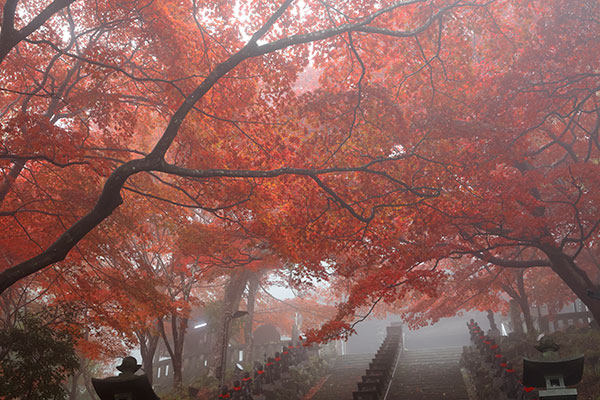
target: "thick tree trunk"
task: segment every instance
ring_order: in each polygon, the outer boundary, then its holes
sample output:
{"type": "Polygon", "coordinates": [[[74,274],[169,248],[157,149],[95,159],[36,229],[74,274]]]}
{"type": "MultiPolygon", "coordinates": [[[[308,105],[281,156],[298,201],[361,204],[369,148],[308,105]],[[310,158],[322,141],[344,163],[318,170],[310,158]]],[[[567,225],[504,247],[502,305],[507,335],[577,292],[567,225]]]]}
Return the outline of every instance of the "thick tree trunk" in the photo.
{"type": "Polygon", "coordinates": [[[245,337],[246,353],[245,361],[249,362],[253,361],[254,344],[253,331],[253,327],[254,311],[256,298],[256,294],[258,290],[260,277],[258,273],[250,273],[248,281],[247,304],[247,310],[249,314],[246,318],[244,330],[245,337]]]}
{"type": "Polygon", "coordinates": [[[223,350],[224,348],[227,353],[227,345],[229,344],[224,342],[228,339],[228,331],[230,319],[234,312],[238,310],[239,304],[249,276],[249,271],[245,270],[234,270],[225,289],[223,305],[222,311],[219,315],[217,323],[218,330],[214,342],[213,349],[213,353],[209,363],[209,376],[220,377],[220,374],[225,372],[222,364],[222,360],[227,357],[223,350]]]}
{"type": "Polygon", "coordinates": [[[586,249],[586,252],[590,259],[592,264],[599,270],[600,270],[600,261],[598,258],[590,248],[586,249]]]}
{"type": "Polygon", "coordinates": [[[90,399],[97,399],[98,397],[96,393],[91,384],[91,378],[88,371],[87,366],[83,371],[83,382],[87,392],[90,399]]]}
{"type": "Polygon", "coordinates": [[[519,297],[516,299],[523,313],[527,331],[528,334],[532,334],[535,330],[532,317],[531,312],[530,306],[524,283],[524,270],[517,274],[517,285],[519,293],[519,297]]]}
{"type": "Polygon", "coordinates": [[[511,283],[508,283],[502,286],[503,290],[511,297],[510,307],[511,319],[516,332],[522,333],[522,322],[520,316],[521,311],[524,317],[527,331],[528,334],[534,331],[533,319],[531,315],[529,303],[524,284],[524,270],[522,269],[513,272],[517,284],[515,289],[511,283]]]}
{"type": "Polygon", "coordinates": [[[136,332],[140,345],[140,353],[141,353],[143,369],[147,375],[151,385],[153,381],[153,361],[154,357],[160,337],[152,334],[148,332],[136,332]]]}
{"type": "Polygon", "coordinates": [[[171,359],[173,370],[173,375],[174,379],[173,384],[174,388],[178,390],[182,388],[183,376],[182,370],[183,364],[183,346],[188,324],[188,318],[179,317],[175,314],[171,314],[171,329],[172,343],[170,342],[164,326],[164,322],[161,317],[158,322],[159,331],[171,359]]]}
{"type": "Polygon", "coordinates": [[[534,333],[535,329],[532,316],[531,315],[530,307],[527,299],[523,300],[518,301],[519,306],[521,309],[526,326],[527,332],[529,334],[534,333]]]}
{"type": "Polygon", "coordinates": [[[514,332],[521,334],[523,333],[522,321],[521,319],[519,307],[517,301],[513,299],[514,300],[510,300],[510,313],[512,325],[514,332]]]}
{"type": "Polygon", "coordinates": [[[174,388],[178,390],[182,388],[183,377],[182,364],[182,356],[183,355],[179,354],[172,358],[173,374],[173,378],[174,382],[173,384],[174,388]]]}
{"type": "Polygon", "coordinates": [[[523,297],[516,300],[523,314],[523,318],[526,326],[527,333],[530,334],[536,331],[535,329],[532,316],[531,314],[530,305],[527,297],[523,297]]]}
{"type": "MultiPolygon", "coordinates": [[[[174,382],[176,388],[181,388],[183,379],[183,352],[184,338],[187,330],[188,322],[188,318],[179,318],[179,326],[177,340],[174,340],[176,350],[172,360],[173,361],[174,375],[174,382]]],[[[177,323],[177,318],[173,319],[172,327],[175,327],[177,323]]],[[[172,329],[175,338],[176,327],[172,329]]]]}
{"type": "Polygon", "coordinates": [[[600,321],[600,300],[590,297],[587,291],[600,292],[600,285],[594,284],[585,271],[578,267],[572,258],[558,250],[545,248],[543,250],[548,256],[552,264],[552,269],[582,301],[589,309],[597,323],[600,321]]]}
{"type": "Polygon", "coordinates": [[[78,380],[82,373],[81,368],[80,369],[80,370],[75,373],[70,379],[70,389],[68,393],[68,399],[71,400],[77,400],[78,398],[78,380]]]}

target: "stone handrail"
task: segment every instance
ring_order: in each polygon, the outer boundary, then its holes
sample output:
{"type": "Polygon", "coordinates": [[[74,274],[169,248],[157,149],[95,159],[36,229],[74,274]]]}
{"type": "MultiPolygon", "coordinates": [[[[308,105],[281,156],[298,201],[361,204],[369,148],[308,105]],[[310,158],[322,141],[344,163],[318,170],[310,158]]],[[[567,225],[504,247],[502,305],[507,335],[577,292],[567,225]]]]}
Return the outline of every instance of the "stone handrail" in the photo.
{"type": "Polygon", "coordinates": [[[505,399],[510,400],[529,400],[538,399],[538,392],[535,388],[523,386],[510,362],[506,358],[503,354],[499,345],[493,337],[484,334],[483,330],[479,327],[477,323],[472,320],[467,324],[469,329],[474,350],[463,352],[463,362],[472,368],[478,365],[478,371],[487,376],[486,379],[496,388],[501,392],[505,399]]]}
{"type": "Polygon", "coordinates": [[[402,348],[402,325],[393,325],[387,328],[387,335],[379,349],[369,365],[365,375],[362,376],[361,381],[357,383],[358,390],[353,392],[353,400],[377,400],[385,396],[386,389],[392,377],[396,363],[402,348]]]}
{"type": "Polygon", "coordinates": [[[273,388],[273,385],[281,383],[289,372],[290,367],[304,363],[309,360],[309,354],[319,350],[315,346],[304,343],[296,345],[290,344],[283,347],[281,352],[276,352],[270,357],[265,356],[265,363],[256,363],[252,377],[249,372],[245,372],[240,380],[234,381],[230,387],[224,386],[219,389],[218,399],[246,400],[250,400],[256,395],[260,396],[273,388]]]}

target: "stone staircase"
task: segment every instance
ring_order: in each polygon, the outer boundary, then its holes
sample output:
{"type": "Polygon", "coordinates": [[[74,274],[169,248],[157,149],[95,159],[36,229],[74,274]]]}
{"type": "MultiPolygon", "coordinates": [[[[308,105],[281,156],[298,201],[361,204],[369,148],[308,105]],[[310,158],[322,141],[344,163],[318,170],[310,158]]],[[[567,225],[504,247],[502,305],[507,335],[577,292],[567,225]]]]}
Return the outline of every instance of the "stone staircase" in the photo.
{"type": "Polygon", "coordinates": [[[331,374],[327,380],[311,400],[337,400],[352,399],[352,394],[357,388],[357,383],[368,367],[373,355],[369,354],[366,355],[351,355],[339,356],[336,360],[331,374]]]}
{"type": "Polygon", "coordinates": [[[404,350],[401,355],[387,395],[386,400],[469,400],[459,365],[462,348],[446,348],[439,349],[404,350]]]}

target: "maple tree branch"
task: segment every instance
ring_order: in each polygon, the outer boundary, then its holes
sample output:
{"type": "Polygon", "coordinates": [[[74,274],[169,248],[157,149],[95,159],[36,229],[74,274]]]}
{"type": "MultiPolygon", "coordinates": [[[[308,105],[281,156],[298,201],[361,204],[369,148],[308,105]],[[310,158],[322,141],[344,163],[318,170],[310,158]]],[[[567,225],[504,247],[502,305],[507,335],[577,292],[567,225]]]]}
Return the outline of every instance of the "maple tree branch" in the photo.
{"type": "Polygon", "coordinates": [[[593,265],[600,271],[600,261],[594,253],[591,248],[586,248],[586,252],[590,259],[593,265]]]}
{"type": "Polygon", "coordinates": [[[366,218],[359,214],[355,212],[353,208],[346,202],[332,189],[328,186],[317,176],[313,175],[314,176],[310,176],[317,184],[321,189],[330,195],[339,206],[345,209],[355,218],[364,223],[369,223],[374,217],[374,210],[372,210],[371,215],[366,218]]]}
{"type": "Polygon", "coordinates": [[[153,199],[167,203],[173,205],[180,207],[193,209],[200,208],[205,209],[196,204],[186,204],[168,199],[166,198],[154,195],[132,188],[133,187],[124,186],[123,189],[139,195],[145,197],[153,199]]]}
{"type": "Polygon", "coordinates": [[[165,317],[159,317],[157,320],[157,324],[159,332],[163,339],[163,341],[167,350],[172,359],[174,356],[174,351],[168,339],[168,336],[165,329],[163,319],[165,317]]]}
{"type": "Polygon", "coordinates": [[[33,40],[27,39],[26,41],[32,44],[41,45],[47,45],[57,52],[60,55],[65,55],[74,59],[85,63],[103,68],[112,70],[124,75],[133,81],[140,82],[147,82],[168,84],[176,90],[183,96],[185,96],[185,94],[180,87],[174,83],[177,81],[194,78],[202,78],[205,76],[198,75],[194,75],[174,80],[169,80],[161,78],[141,77],[134,75],[134,73],[126,71],[125,69],[116,65],[109,64],[91,59],[80,55],[69,52],[66,50],[62,49],[53,43],[47,40],[33,40]]]}
{"type": "Polygon", "coordinates": [[[137,154],[145,157],[147,154],[141,151],[134,149],[125,148],[103,147],[89,147],[86,149],[94,151],[120,152],[123,152],[137,154]]]}
{"type": "Polygon", "coordinates": [[[252,121],[239,121],[225,118],[210,114],[202,110],[197,107],[194,107],[194,111],[195,110],[204,115],[215,120],[228,123],[232,125],[238,131],[244,136],[258,147],[262,151],[268,156],[271,157],[270,152],[240,126],[240,123],[256,124],[271,125],[285,125],[282,123],[263,123],[252,121]]]}
{"type": "Polygon", "coordinates": [[[267,33],[268,31],[283,14],[291,4],[294,0],[285,0],[275,13],[273,13],[263,26],[256,31],[252,36],[245,47],[254,47],[259,39],[267,33]]]}
{"type": "MultiPolygon", "coordinates": [[[[294,35],[259,46],[256,42],[284,12],[292,1],[286,0],[278,10],[267,21],[244,47],[214,68],[211,72],[192,92],[175,111],[155,146],[146,157],[127,162],[114,169],[105,182],[103,189],[94,207],[72,225],[50,246],[39,254],[0,273],[0,293],[21,279],[65,258],[72,248],[92,230],[110,215],[123,201],[120,192],[129,177],[143,171],[161,171],[182,176],[199,177],[271,177],[295,174],[315,177],[319,174],[348,171],[373,173],[367,168],[349,168],[325,169],[318,172],[293,168],[285,168],[269,171],[240,171],[212,170],[196,171],[169,165],[164,161],[164,157],[175,139],[184,120],[197,102],[212,89],[217,82],[245,60],[277,51],[291,46],[328,39],[335,36],[364,28],[381,16],[408,5],[423,2],[423,0],[412,0],[394,3],[370,14],[355,24],[344,24],[334,28],[314,31],[310,33],[294,35]]],[[[421,28],[426,29],[437,16],[455,7],[462,6],[458,1],[438,10],[421,28]]],[[[56,0],[46,9],[51,11],[57,6],[70,4],[73,0],[56,0]]],[[[17,4],[9,0],[8,4],[17,4]]],[[[8,32],[8,28],[2,32],[8,32]]]]}
{"type": "Polygon", "coordinates": [[[0,211],[0,217],[11,216],[13,216],[19,213],[32,213],[45,215],[50,216],[54,216],[58,217],[60,215],[59,214],[41,210],[22,208],[25,206],[22,206],[12,211],[0,211]]]}
{"type": "MultiPolygon", "coordinates": [[[[500,276],[503,271],[501,270],[496,273],[496,275],[491,278],[490,281],[486,282],[478,291],[470,296],[466,299],[464,300],[455,307],[455,309],[459,310],[470,301],[483,294],[489,292],[489,288],[492,283],[500,276]]],[[[491,270],[487,272],[491,274],[491,270]]]]}
{"type": "Polygon", "coordinates": [[[3,10],[2,31],[6,30],[14,30],[14,18],[17,5],[19,0],[6,0],[3,10]]]}
{"type": "Polygon", "coordinates": [[[511,260],[498,258],[485,253],[479,252],[472,252],[473,255],[480,259],[502,267],[509,268],[514,268],[521,269],[537,267],[552,267],[551,261],[542,259],[532,260],[511,260]]]}
{"type": "MultiPolygon", "coordinates": [[[[214,214],[221,211],[233,208],[242,204],[249,201],[249,197],[243,199],[234,203],[223,206],[217,207],[207,207],[202,205],[194,198],[190,195],[184,190],[173,185],[169,185],[180,191],[189,198],[194,201],[194,204],[187,204],[175,201],[162,197],[158,196],[132,188],[133,187],[124,186],[123,189],[142,196],[150,198],[170,204],[185,208],[200,209],[214,214]]],[[[164,181],[161,183],[165,183],[164,181]]]]}
{"type": "Polygon", "coordinates": [[[14,26],[14,19],[18,0],[7,0],[4,6],[2,24],[0,31],[0,64],[2,63],[10,51],[20,42],[39,28],[56,13],[73,3],[76,0],[55,0],[47,6],[24,27],[17,31],[14,26]]]}
{"type": "Polygon", "coordinates": [[[9,173],[3,173],[4,177],[0,183],[0,206],[1,206],[6,196],[10,190],[13,183],[18,177],[25,166],[26,162],[25,160],[17,160],[12,163],[8,172],[9,173]]]}
{"type": "Polygon", "coordinates": [[[371,169],[369,167],[381,162],[397,160],[397,158],[389,158],[385,159],[376,159],[362,166],[356,167],[337,167],[318,169],[286,168],[282,168],[271,170],[236,170],[214,169],[197,170],[185,168],[162,162],[159,171],[183,177],[204,178],[211,178],[215,177],[228,178],[270,178],[288,175],[305,176],[311,178],[341,206],[351,213],[352,216],[365,223],[369,223],[374,217],[375,211],[374,209],[368,217],[364,217],[355,212],[349,204],[343,200],[328,186],[317,177],[321,175],[349,172],[362,172],[383,177],[399,185],[405,190],[410,192],[420,197],[436,197],[440,193],[439,189],[433,188],[412,188],[407,184],[396,179],[384,172],[371,169]],[[417,189],[426,189],[432,192],[420,191],[417,189]]]}
{"type": "Polygon", "coordinates": [[[327,318],[327,315],[317,313],[317,312],[294,305],[276,297],[272,294],[259,282],[259,286],[262,291],[270,297],[276,301],[281,303],[289,307],[299,311],[309,313],[307,314],[313,315],[319,318],[327,318]]]}
{"type": "Polygon", "coordinates": [[[21,279],[38,271],[49,265],[63,260],[72,248],[76,246],[78,242],[112,213],[122,202],[120,190],[129,176],[152,168],[152,163],[146,159],[138,159],[126,163],[116,168],[106,181],[101,194],[92,210],[82,217],[72,225],[53,243],[38,255],[7,269],[0,274],[0,293],[21,279]]]}
{"type": "MultiPolygon", "coordinates": [[[[253,57],[270,53],[295,45],[324,40],[338,35],[354,31],[359,31],[367,26],[381,15],[391,12],[398,8],[417,3],[423,2],[425,0],[409,0],[411,1],[397,2],[392,4],[364,17],[361,21],[354,23],[347,23],[331,28],[312,32],[304,34],[299,34],[293,35],[265,44],[256,47],[253,53],[253,57]]],[[[455,7],[457,3],[453,5],[442,8],[437,14],[440,14],[450,9],[455,7]]],[[[415,33],[405,32],[406,36],[399,37],[413,36],[421,32],[421,30],[415,33]]],[[[425,24],[423,31],[426,30],[433,21],[425,24]]]]}
{"type": "Polygon", "coordinates": [[[11,154],[0,154],[0,159],[6,159],[23,162],[35,160],[40,161],[45,161],[57,167],[64,168],[75,165],[85,165],[90,163],[83,161],[75,161],[62,163],[55,160],[45,155],[22,156],[11,154]]]}
{"type": "Polygon", "coordinates": [[[51,3],[35,17],[24,27],[20,31],[19,29],[19,34],[24,38],[28,36],[35,31],[40,27],[49,19],[55,14],[59,11],[65,8],[74,2],[76,0],[55,0],[51,3]]]}
{"type": "Polygon", "coordinates": [[[25,234],[29,240],[30,241],[36,245],[40,250],[43,250],[43,248],[36,240],[32,238],[27,229],[21,222],[18,218],[16,214],[12,214],[12,216],[15,221],[19,226],[25,234]]]}
{"type": "MultiPolygon", "coordinates": [[[[360,323],[366,320],[374,310],[378,303],[384,298],[385,294],[381,294],[372,302],[370,307],[368,311],[364,315],[360,316],[358,320],[354,321],[348,328],[344,328],[343,332],[339,332],[339,334],[346,335],[351,335],[354,331],[354,327],[360,323]]],[[[405,284],[409,282],[409,280],[404,280],[391,284],[385,285],[386,290],[392,289],[405,284]]],[[[326,339],[334,339],[339,335],[333,334],[335,335],[329,335],[324,338],[326,339]]]]}
{"type": "MultiPolygon", "coordinates": [[[[227,178],[269,178],[287,175],[294,175],[311,177],[321,175],[350,172],[363,172],[375,175],[384,176],[389,179],[389,175],[383,173],[369,168],[374,165],[389,161],[397,161],[406,157],[390,157],[376,159],[357,167],[333,167],[316,169],[285,167],[269,170],[248,170],[216,169],[191,169],[167,163],[166,161],[161,161],[156,169],[158,171],[183,177],[204,178],[212,178],[216,177],[227,178]]],[[[410,186],[398,180],[392,180],[408,189],[410,186]]]]}
{"type": "Polygon", "coordinates": [[[8,92],[9,93],[22,95],[27,96],[31,96],[44,98],[48,98],[55,97],[53,93],[40,94],[36,93],[40,90],[37,90],[33,92],[29,92],[11,89],[3,87],[0,87],[0,91],[8,92]]]}
{"type": "Polygon", "coordinates": [[[197,101],[205,95],[220,79],[248,57],[246,47],[224,62],[217,65],[213,71],[208,76],[185,100],[173,115],[162,135],[150,153],[147,158],[156,161],[162,160],[164,156],[174,140],[184,119],[193,108],[197,101]]]}
{"type": "Polygon", "coordinates": [[[362,83],[366,73],[366,67],[355,46],[352,37],[351,32],[348,32],[348,46],[358,61],[360,66],[361,72],[357,84],[357,100],[352,112],[352,120],[346,136],[327,159],[321,164],[324,166],[328,164],[344,146],[353,135],[353,131],[356,125],[363,95],[362,93],[363,89],[362,83]]]}
{"type": "Polygon", "coordinates": [[[14,18],[18,0],[6,0],[3,10],[3,14],[2,23],[0,31],[0,64],[10,51],[19,41],[17,32],[14,27],[14,18]]]}

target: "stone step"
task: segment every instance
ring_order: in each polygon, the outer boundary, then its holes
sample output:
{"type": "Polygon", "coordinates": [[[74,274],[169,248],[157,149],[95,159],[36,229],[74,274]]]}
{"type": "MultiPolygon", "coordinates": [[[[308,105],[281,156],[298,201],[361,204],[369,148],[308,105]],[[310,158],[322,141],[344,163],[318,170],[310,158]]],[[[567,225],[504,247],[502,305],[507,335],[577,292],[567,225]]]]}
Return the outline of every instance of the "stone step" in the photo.
{"type": "Polygon", "coordinates": [[[352,399],[352,392],[357,390],[357,384],[361,379],[365,372],[374,355],[372,354],[364,355],[352,355],[338,356],[331,371],[328,379],[312,398],[311,400],[341,400],[352,399]]]}
{"type": "Polygon", "coordinates": [[[345,371],[348,370],[352,371],[357,370],[361,370],[364,372],[368,368],[369,362],[371,362],[373,355],[361,355],[359,356],[338,356],[335,363],[334,362],[333,370],[345,371]]]}
{"type": "Polygon", "coordinates": [[[386,400],[468,400],[468,397],[458,362],[459,362],[462,349],[458,348],[446,348],[442,349],[412,350],[406,350],[402,353],[387,396],[386,400]]]}
{"type": "Polygon", "coordinates": [[[451,348],[427,349],[408,349],[404,350],[404,353],[410,355],[421,355],[425,356],[434,355],[462,355],[462,347],[453,347],[451,348]]]}
{"type": "Polygon", "coordinates": [[[338,356],[334,365],[334,368],[354,368],[358,365],[367,365],[372,359],[375,355],[366,354],[368,355],[352,355],[338,356]]]}
{"type": "Polygon", "coordinates": [[[460,360],[462,352],[462,348],[450,348],[452,349],[420,350],[405,350],[402,354],[402,364],[410,364],[417,363],[415,364],[428,363],[458,363],[460,360]]]}

